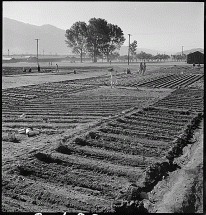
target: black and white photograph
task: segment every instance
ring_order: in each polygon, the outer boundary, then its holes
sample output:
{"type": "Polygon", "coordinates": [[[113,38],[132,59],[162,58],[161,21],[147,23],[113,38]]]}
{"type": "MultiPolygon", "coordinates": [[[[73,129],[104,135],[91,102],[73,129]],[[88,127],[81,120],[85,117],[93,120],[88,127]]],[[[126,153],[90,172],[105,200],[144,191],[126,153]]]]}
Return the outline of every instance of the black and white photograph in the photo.
{"type": "Polygon", "coordinates": [[[168,1],[164,2],[152,1],[2,1],[2,209],[2,213],[28,213],[34,215],[43,215],[47,213],[67,215],[72,214],[79,215],[165,213],[206,213],[204,206],[204,155],[203,151],[204,105],[204,38],[205,2],[168,1]]]}

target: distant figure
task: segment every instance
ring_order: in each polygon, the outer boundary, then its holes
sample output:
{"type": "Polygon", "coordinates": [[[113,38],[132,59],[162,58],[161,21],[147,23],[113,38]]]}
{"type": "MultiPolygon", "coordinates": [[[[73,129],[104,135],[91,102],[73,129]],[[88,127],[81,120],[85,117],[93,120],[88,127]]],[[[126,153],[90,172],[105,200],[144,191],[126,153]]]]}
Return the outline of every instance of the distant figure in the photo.
{"type": "Polygon", "coordinates": [[[142,74],[143,70],[143,65],[141,61],[140,66],[139,73],[142,74]]]}
{"type": "Polygon", "coordinates": [[[144,61],[143,70],[143,76],[145,74],[146,70],[146,63],[144,61]]]}
{"type": "Polygon", "coordinates": [[[26,70],[23,66],[23,72],[26,72],[26,70]]]}
{"type": "Polygon", "coordinates": [[[38,72],[40,72],[40,65],[38,63],[38,72]]]}
{"type": "Polygon", "coordinates": [[[193,69],[195,69],[195,63],[193,63],[193,69]]]}
{"type": "Polygon", "coordinates": [[[128,67],[126,71],[127,74],[131,74],[131,71],[128,67]]]}
{"type": "Polygon", "coordinates": [[[29,71],[30,73],[32,70],[30,66],[29,71]]]}
{"type": "Polygon", "coordinates": [[[114,84],[114,88],[117,83],[117,81],[116,74],[117,76],[117,71],[113,71],[115,70],[113,68],[109,69],[111,76],[111,88],[112,88],[114,84]]]}
{"type": "Polygon", "coordinates": [[[76,70],[74,70],[74,74],[76,74],[76,70]]]}
{"type": "Polygon", "coordinates": [[[111,60],[109,61],[110,63],[111,66],[111,60]]]}
{"type": "Polygon", "coordinates": [[[58,65],[57,63],[56,66],[56,72],[59,72],[58,65]]]}

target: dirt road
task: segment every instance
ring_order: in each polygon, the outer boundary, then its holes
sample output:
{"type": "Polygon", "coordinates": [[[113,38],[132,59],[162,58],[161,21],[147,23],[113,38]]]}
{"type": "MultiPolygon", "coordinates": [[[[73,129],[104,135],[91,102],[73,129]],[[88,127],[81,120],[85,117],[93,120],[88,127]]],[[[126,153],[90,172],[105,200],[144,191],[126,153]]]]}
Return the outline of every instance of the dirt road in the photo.
{"type": "Polygon", "coordinates": [[[89,72],[82,72],[78,74],[71,73],[65,74],[66,73],[61,74],[61,72],[59,73],[37,73],[20,75],[16,75],[2,76],[2,89],[17,87],[31,85],[40,84],[50,82],[57,82],[61,81],[79,79],[83,79],[92,77],[96,77],[109,74],[107,70],[103,71],[93,72],[95,71],[89,72]]]}

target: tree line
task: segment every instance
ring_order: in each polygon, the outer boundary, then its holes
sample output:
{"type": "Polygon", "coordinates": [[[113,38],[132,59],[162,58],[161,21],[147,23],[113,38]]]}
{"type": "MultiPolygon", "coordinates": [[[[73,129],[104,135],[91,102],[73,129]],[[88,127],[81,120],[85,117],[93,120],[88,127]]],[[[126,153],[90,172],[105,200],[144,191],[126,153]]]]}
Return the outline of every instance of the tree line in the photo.
{"type": "MultiPolygon", "coordinates": [[[[131,56],[129,58],[130,62],[137,62],[138,60],[143,61],[148,61],[146,62],[153,61],[158,61],[160,62],[171,59],[173,61],[182,61],[186,60],[186,55],[172,55],[160,54],[154,55],[141,51],[141,52],[137,54],[136,53],[132,54],[130,51],[131,56]]],[[[124,62],[128,60],[128,55],[126,55],[120,56],[120,55],[114,59],[121,61],[123,61],[124,62]]]]}
{"type": "MultiPolygon", "coordinates": [[[[128,55],[120,56],[116,50],[119,50],[124,43],[126,39],[125,38],[122,30],[119,26],[109,23],[105,19],[97,18],[91,18],[87,24],[84,22],[79,21],[74,23],[71,28],[66,30],[66,34],[65,35],[66,39],[65,41],[68,47],[72,48],[72,52],[80,55],[80,59],[82,63],[83,57],[87,54],[92,58],[93,62],[97,62],[97,58],[102,58],[102,61],[105,57],[109,63],[110,60],[116,60],[123,61],[128,60],[128,55]]],[[[143,52],[136,54],[137,46],[137,42],[135,39],[129,46],[129,55],[130,62],[139,60],[154,61],[164,61],[170,58],[175,61],[186,60],[186,55],[171,55],[171,56],[164,54],[160,54],[154,55],[143,52]]]]}

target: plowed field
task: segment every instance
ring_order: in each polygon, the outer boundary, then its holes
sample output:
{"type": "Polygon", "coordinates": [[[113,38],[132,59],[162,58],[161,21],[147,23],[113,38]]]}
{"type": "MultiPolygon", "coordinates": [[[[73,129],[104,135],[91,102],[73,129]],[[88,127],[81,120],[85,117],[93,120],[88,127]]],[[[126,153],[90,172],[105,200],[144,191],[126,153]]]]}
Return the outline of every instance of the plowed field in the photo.
{"type": "Polygon", "coordinates": [[[186,109],[198,112],[203,112],[204,108],[204,90],[200,89],[190,88],[186,89],[178,89],[172,92],[170,95],[155,103],[154,106],[162,107],[166,108],[170,109],[168,108],[186,109]]]}
{"type": "Polygon", "coordinates": [[[4,187],[3,191],[12,198],[22,201],[29,202],[32,204],[47,207],[49,206],[58,208],[63,208],[94,212],[111,212],[111,202],[117,195],[120,190],[124,189],[126,185],[133,182],[137,182],[141,175],[148,165],[158,161],[164,161],[166,153],[172,146],[174,138],[182,133],[184,128],[193,118],[196,114],[186,114],[181,111],[172,111],[149,107],[138,112],[134,112],[111,120],[94,129],[90,129],[87,133],[79,136],[69,142],[61,143],[52,149],[35,150],[27,155],[22,156],[17,167],[15,164],[7,173],[10,177],[3,178],[4,187]],[[10,189],[18,180],[22,180],[23,177],[24,181],[15,186],[15,189],[10,189]],[[10,179],[11,175],[16,175],[15,181],[10,179]],[[37,189],[36,183],[40,184],[37,189]],[[54,191],[58,189],[58,194],[54,191]]]}
{"type": "Polygon", "coordinates": [[[80,123],[86,123],[113,116],[133,107],[139,108],[151,103],[157,98],[161,98],[168,94],[168,92],[145,92],[136,90],[99,88],[99,86],[67,84],[67,82],[61,82],[57,83],[50,83],[14,88],[10,88],[2,90],[2,113],[3,131],[15,131],[16,129],[20,129],[27,126],[31,126],[49,134],[62,132],[64,129],[73,128],[80,123]],[[26,116],[21,117],[22,113],[26,116]]]}
{"type": "MultiPolygon", "coordinates": [[[[137,87],[158,88],[186,88],[196,82],[204,79],[204,74],[180,74],[176,73],[178,74],[165,74],[161,75],[155,74],[152,75],[152,78],[147,75],[146,77],[142,76],[138,74],[129,74],[131,75],[125,74],[118,74],[117,77],[117,86],[132,87],[137,87]]],[[[69,81],[70,83],[81,84],[104,86],[109,86],[110,84],[110,77],[100,77],[98,78],[89,78],[85,80],[75,80],[69,81]]]]}
{"type": "MultiPolygon", "coordinates": [[[[2,90],[2,133],[3,137],[2,148],[2,201],[3,199],[2,210],[9,212],[81,212],[90,212],[94,213],[113,212],[112,203],[120,191],[125,192],[131,183],[140,183],[147,167],[155,163],[167,161],[166,154],[174,146],[176,138],[181,135],[192,122],[199,112],[203,112],[203,90],[194,88],[163,90],[148,89],[144,90],[121,88],[99,87],[98,78],[91,78],[86,80],[81,80],[57,82],[7,89],[2,90]],[[40,134],[33,137],[29,137],[23,134],[18,134],[18,130],[29,126],[38,129],[40,134]],[[8,132],[15,134],[15,140],[8,136],[8,132]],[[89,123],[93,123],[90,128],[89,123]]],[[[196,80],[197,76],[179,76],[175,79],[178,86],[183,81],[186,86],[186,80],[196,80]]],[[[170,83],[172,75],[164,76],[170,83]]],[[[127,74],[121,74],[123,78],[127,74]]],[[[137,82],[130,86],[136,86],[137,82]]],[[[142,79],[142,83],[147,81],[142,79]]],[[[127,84],[132,84],[126,81],[127,84]]]]}

